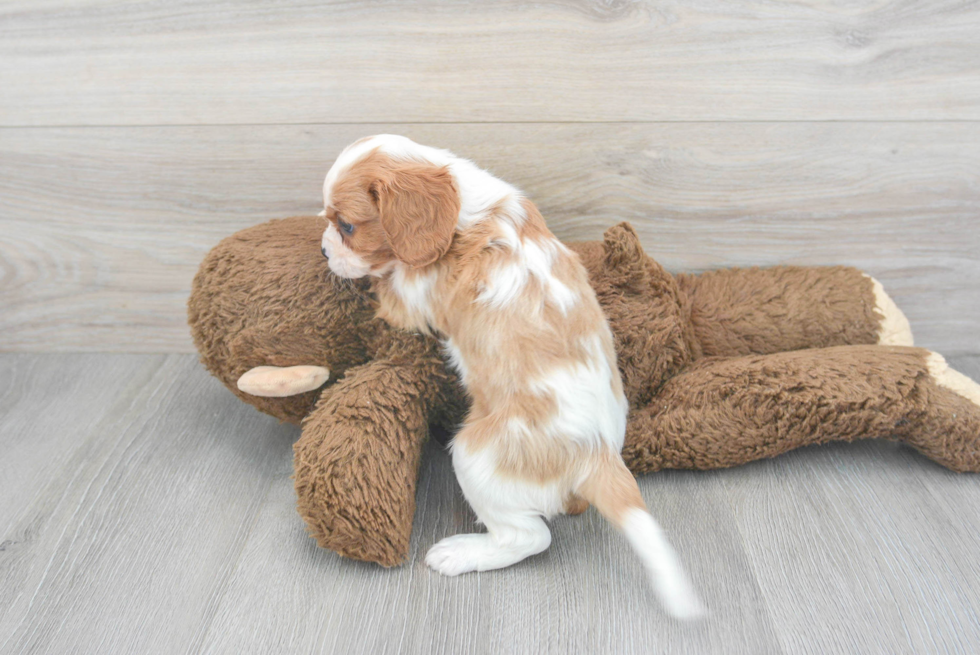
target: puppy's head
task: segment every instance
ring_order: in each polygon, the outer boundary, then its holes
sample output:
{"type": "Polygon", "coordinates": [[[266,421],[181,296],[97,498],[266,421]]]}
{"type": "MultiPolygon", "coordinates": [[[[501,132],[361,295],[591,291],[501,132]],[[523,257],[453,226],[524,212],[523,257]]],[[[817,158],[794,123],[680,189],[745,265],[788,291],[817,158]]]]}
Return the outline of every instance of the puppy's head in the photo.
{"type": "Polygon", "coordinates": [[[400,262],[411,267],[425,266],[439,260],[449,248],[457,226],[460,209],[460,198],[448,166],[448,153],[418,145],[404,137],[382,135],[362,139],[345,149],[327,174],[324,184],[325,215],[329,223],[322,238],[322,250],[332,271],[340,277],[357,278],[367,275],[383,276],[400,262]]]}

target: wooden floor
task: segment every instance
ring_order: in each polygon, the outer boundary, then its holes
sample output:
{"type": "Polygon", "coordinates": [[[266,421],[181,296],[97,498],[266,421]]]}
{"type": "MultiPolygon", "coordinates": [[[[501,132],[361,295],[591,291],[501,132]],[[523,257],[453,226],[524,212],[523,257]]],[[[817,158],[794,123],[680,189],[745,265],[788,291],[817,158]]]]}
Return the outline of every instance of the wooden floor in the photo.
{"type": "MultiPolygon", "coordinates": [[[[667,472],[641,477],[642,494],[685,560],[712,613],[696,625],[675,624],[662,613],[625,541],[591,510],[582,516],[556,519],[551,550],[506,570],[445,578],[426,569],[424,551],[443,536],[477,529],[458,489],[446,454],[432,443],[425,454],[409,563],[392,570],[344,559],[314,546],[294,508],[291,445],[298,432],[246,407],[206,374],[192,355],[0,354],[0,536],[0,653],[573,653],[975,653],[980,639],[980,491],[975,477],[952,474],[904,447],[884,441],[807,448],[770,461],[718,472],[667,472]]],[[[980,357],[953,359],[961,371],[980,378],[980,357]]]]}

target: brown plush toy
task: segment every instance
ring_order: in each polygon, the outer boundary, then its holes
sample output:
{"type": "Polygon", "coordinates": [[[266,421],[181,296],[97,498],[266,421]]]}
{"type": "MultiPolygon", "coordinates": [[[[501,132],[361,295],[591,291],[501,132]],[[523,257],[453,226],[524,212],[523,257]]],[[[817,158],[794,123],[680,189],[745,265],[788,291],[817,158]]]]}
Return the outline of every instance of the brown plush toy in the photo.
{"type": "MultiPolygon", "coordinates": [[[[620,368],[631,409],[623,457],[635,474],[670,468],[708,469],[731,466],[779,454],[807,444],[867,438],[899,439],[954,471],[980,471],[980,385],[947,367],[941,356],[913,346],[908,322],[875,280],[847,267],[727,270],[673,277],[644,253],[631,226],[624,224],[608,229],[602,242],[572,244],[584,263],[615,335],[620,368]]],[[[319,544],[346,556],[390,566],[401,563],[407,554],[422,445],[433,427],[453,431],[465,414],[466,400],[435,339],[396,330],[376,318],[367,282],[342,280],[331,274],[319,246],[325,222],[315,217],[297,217],[254,226],[225,239],[208,254],[195,278],[188,308],[193,337],[205,366],[242,400],[284,421],[303,424],[294,452],[298,509],[319,544]]]]}

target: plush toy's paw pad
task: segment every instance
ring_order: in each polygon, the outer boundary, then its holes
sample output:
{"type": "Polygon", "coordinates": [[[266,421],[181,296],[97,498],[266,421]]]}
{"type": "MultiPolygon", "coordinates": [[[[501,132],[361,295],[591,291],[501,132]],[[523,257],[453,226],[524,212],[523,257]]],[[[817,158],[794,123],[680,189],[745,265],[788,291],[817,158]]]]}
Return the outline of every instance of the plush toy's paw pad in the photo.
{"type": "Polygon", "coordinates": [[[488,544],[489,534],[466,534],[448,537],[440,541],[428,551],[425,561],[430,568],[444,575],[453,576],[477,570],[480,562],[488,544]]]}
{"type": "Polygon", "coordinates": [[[303,365],[288,367],[259,366],[248,371],[239,378],[237,385],[240,390],[251,395],[266,397],[286,397],[317,389],[325,383],[329,377],[329,370],[323,367],[303,365]]]}
{"type": "Polygon", "coordinates": [[[966,398],[980,407],[980,385],[969,377],[949,367],[944,358],[938,353],[930,352],[927,361],[927,366],[931,375],[938,385],[949,389],[966,398]]]}
{"type": "Polygon", "coordinates": [[[904,314],[885,291],[881,283],[873,277],[865,275],[872,283],[875,300],[875,313],[881,317],[878,332],[878,345],[913,346],[913,337],[909,322],[904,314]]]}

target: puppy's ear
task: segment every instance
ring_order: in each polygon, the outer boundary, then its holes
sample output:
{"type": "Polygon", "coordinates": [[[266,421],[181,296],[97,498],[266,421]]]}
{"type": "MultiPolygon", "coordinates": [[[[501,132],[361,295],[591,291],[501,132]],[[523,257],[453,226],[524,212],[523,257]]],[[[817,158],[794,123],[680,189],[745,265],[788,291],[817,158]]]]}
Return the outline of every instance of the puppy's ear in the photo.
{"type": "Polygon", "coordinates": [[[370,192],[377,204],[382,229],[395,255],[400,261],[415,267],[431,264],[443,256],[450,246],[457,225],[460,208],[459,196],[448,169],[425,163],[396,163],[371,185],[370,192]]]}

